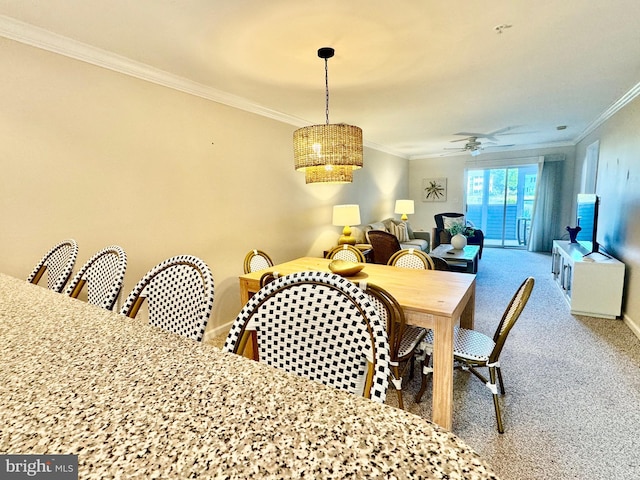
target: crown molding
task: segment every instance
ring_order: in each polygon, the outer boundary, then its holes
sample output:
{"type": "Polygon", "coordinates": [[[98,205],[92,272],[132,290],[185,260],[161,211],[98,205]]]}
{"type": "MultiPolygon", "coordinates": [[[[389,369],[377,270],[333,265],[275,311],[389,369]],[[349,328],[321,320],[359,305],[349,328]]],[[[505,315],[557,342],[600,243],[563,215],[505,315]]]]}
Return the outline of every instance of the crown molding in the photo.
{"type": "Polygon", "coordinates": [[[0,36],[84,62],[169,88],[286,123],[299,127],[309,125],[306,121],[262,106],[242,98],[204,85],[113,53],[54,33],[0,14],[0,36]]]}
{"type": "Polygon", "coordinates": [[[640,81],[597,118],[586,127],[585,129],[575,140],[576,144],[583,140],[587,136],[604,123],[620,110],[637,98],[640,93],[640,81]]]}
{"type": "MultiPolygon", "coordinates": [[[[288,124],[298,128],[312,124],[311,122],[268,108],[234,95],[224,92],[130,59],[54,33],[49,31],[0,14],[0,36],[25,44],[84,62],[169,88],[288,124]]],[[[640,82],[590,124],[574,141],[573,145],[578,143],[640,94],[640,82]]],[[[388,147],[364,140],[364,146],[402,158],[412,160],[438,157],[442,154],[408,155],[388,147]]],[[[552,145],[523,146],[517,150],[525,150],[535,148],[544,148],[552,145]]]]}
{"type": "MultiPolygon", "coordinates": [[[[51,32],[0,14],[0,36],[84,62],[169,88],[265,117],[297,127],[309,126],[311,122],[265,107],[242,98],[204,85],[113,53],[51,32]]],[[[403,158],[408,158],[405,154],[383,146],[365,140],[364,145],[370,148],[403,158]]]]}

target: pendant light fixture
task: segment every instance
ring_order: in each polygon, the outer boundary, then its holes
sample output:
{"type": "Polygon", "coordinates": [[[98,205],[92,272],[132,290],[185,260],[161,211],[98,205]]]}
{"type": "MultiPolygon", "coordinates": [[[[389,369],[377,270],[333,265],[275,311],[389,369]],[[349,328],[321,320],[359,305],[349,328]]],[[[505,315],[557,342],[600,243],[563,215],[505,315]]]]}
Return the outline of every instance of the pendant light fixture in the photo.
{"type": "Polygon", "coordinates": [[[296,171],[304,171],[306,183],[351,183],[353,179],[353,170],[361,168],[363,164],[363,150],[362,131],[359,127],[345,124],[329,124],[329,117],[328,59],[334,56],[335,50],[329,46],[318,49],[318,56],[325,60],[326,124],[303,127],[296,130],[293,135],[294,149],[294,163],[296,171]]]}

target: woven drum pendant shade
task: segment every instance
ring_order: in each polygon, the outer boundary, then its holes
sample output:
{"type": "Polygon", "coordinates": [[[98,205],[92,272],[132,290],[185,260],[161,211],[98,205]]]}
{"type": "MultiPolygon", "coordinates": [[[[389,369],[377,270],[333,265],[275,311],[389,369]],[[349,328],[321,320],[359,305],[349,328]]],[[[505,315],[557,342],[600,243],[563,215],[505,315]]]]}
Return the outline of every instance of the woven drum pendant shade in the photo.
{"type": "Polygon", "coordinates": [[[362,130],[358,127],[345,124],[329,124],[329,115],[328,59],[334,56],[334,49],[330,47],[323,47],[318,50],[318,56],[325,61],[326,125],[314,125],[297,129],[293,134],[294,154],[294,165],[296,170],[305,172],[306,183],[351,183],[353,179],[353,170],[361,168],[363,164],[363,149],[362,130]]]}
{"type": "Polygon", "coordinates": [[[361,168],[363,164],[363,154],[362,131],[359,127],[343,124],[326,124],[303,127],[294,132],[294,161],[296,170],[305,172],[306,183],[328,182],[333,183],[350,183],[353,179],[353,170],[361,168]]]}

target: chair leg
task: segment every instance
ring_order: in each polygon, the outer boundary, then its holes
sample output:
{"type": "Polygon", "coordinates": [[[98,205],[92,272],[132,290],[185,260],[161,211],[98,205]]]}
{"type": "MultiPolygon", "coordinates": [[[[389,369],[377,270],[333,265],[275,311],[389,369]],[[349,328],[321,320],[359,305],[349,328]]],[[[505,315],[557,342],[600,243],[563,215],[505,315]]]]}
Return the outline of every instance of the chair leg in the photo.
{"type": "Polygon", "coordinates": [[[492,390],[493,395],[493,399],[496,417],[498,430],[499,433],[504,433],[504,429],[502,421],[497,390],[496,381],[496,367],[489,367],[490,381],[491,385],[487,385],[490,390],[492,390]]]}
{"type": "Polygon", "coordinates": [[[400,409],[404,409],[402,391],[402,376],[400,372],[399,366],[397,364],[391,366],[392,374],[392,382],[396,390],[398,397],[398,404],[400,409]]]}
{"type": "Polygon", "coordinates": [[[497,366],[496,368],[499,382],[500,388],[500,392],[503,396],[505,393],[503,379],[500,366],[497,366]]]}
{"type": "Polygon", "coordinates": [[[419,403],[426,389],[427,385],[427,380],[428,374],[433,372],[433,368],[429,366],[430,360],[430,355],[426,355],[422,363],[422,376],[421,385],[420,389],[416,395],[415,399],[415,403],[419,403]]]}

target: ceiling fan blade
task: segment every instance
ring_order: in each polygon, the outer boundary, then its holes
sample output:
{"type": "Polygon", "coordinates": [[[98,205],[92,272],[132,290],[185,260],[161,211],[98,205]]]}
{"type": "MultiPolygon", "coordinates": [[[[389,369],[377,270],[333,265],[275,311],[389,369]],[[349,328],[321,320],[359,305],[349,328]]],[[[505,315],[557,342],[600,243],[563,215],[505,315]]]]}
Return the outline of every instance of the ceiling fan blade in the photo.
{"type": "Polygon", "coordinates": [[[495,144],[497,145],[489,145],[488,148],[499,148],[512,147],[516,145],[514,144],[505,144],[501,145],[495,144]]]}
{"type": "MultiPolygon", "coordinates": [[[[516,126],[509,126],[493,131],[489,133],[461,132],[456,133],[453,135],[462,135],[466,136],[471,137],[481,138],[496,142],[498,141],[496,137],[498,135],[506,135],[510,133],[505,133],[518,127],[516,126]]],[[[515,134],[514,132],[510,134],[515,134]]]]}

